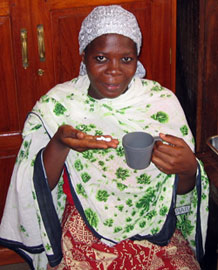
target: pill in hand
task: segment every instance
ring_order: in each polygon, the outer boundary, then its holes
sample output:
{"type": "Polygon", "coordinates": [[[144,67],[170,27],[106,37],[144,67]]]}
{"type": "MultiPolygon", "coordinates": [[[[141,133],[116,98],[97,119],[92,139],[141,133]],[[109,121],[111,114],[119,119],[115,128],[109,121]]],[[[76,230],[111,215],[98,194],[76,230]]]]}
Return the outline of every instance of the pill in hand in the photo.
{"type": "Polygon", "coordinates": [[[111,138],[107,138],[103,136],[99,137],[97,137],[96,140],[100,140],[110,142],[111,140],[111,138]]]}

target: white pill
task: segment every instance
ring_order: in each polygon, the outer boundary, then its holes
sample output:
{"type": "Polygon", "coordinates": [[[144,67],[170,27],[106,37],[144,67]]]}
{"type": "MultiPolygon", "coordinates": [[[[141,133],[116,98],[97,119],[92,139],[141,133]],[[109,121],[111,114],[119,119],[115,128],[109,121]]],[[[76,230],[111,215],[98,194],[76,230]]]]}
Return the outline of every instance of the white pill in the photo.
{"type": "Polygon", "coordinates": [[[102,136],[101,137],[97,137],[96,140],[101,140],[109,142],[111,141],[111,138],[107,138],[102,136]]]}

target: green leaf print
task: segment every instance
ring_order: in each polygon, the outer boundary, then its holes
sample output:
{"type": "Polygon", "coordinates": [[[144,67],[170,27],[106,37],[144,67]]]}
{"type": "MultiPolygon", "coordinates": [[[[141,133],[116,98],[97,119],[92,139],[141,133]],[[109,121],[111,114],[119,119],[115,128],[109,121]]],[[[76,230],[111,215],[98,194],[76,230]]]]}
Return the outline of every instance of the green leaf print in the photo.
{"type": "Polygon", "coordinates": [[[197,193],[196,189],[193,190],[192,203],[194,208],[198,207],[197,206],[198,200],[197,193]]]}
{"type": "Polygon", "coordinates": [[[127,111],[130,107],[131,109],[131,106],[127,106],[127,107],[122,108],[118,110],[116,110],[117,113],[124,114],[126,113],[126,109],[127,111]]]}
{"type": "Polygon", "coordinates": [[[144,228],[146,226],[146,222],[145,221],[141,221],[139,224],[140,229],[141,228],[144,228]]]}
{"type": "Polygon", "coordinates": [[[63,115],[66,110],[66,109],[61,103],[57,102],[55,105],[53,112],[58,116],[63,115]]]}
{"type": "Polygon", "coordinates": [[[36,200],[36,196],[35,192],[32,191],[32,195],[34,200],[36,200]]]}
{"type": "Polygon", "coordinates": [[[29,143],[28,141],[25,141],[23,142],[21,150],[19,152],[17,159],[17,160],[20,164],[24,159],[28,159],[29,155],[29,151],[30,147],[32,141],[30,139],[29,143]]]}
{"type": "Polygon", "coordinates": [[[149,188],[144,196],[139,199],[136,203],[136,207],[140,209],[141,208],[146,211],[150,210],[149,209],[150,203],[152,203],[153,199],[155,199],[155,191],[151,188],[149,188]]]}
{"type": "Polygon", "coordinates": [[[97,193],[96,198],[98,201],[102,201],[106,202],[109,196],[110,196],[106,190],[98,190],[97,193]]]}
{"type": "Polygon", "coordinates": [[[95,99],[90,96],[88,96],[88,100],[86,101],[90,102],[88,101],[95,103],[97,101],[95,99]]]}
{"type": "Polygon", "coordinates": [[[151,176],[148,175],[144,173],[145,174],[142,174],[138,177],[136,177],[138,185],[139,184],[150,184],[151,182],[151,176]]]}
{"type": "Polygon", "coordinates": [[[37,218],[39,226],[41,226],[41,217],[37,212],[37,218]]]}
{"type": "Polygon", "coordinates": [[[43,103],[48,103],[49,101],[49,97],[46,95],[45,95],[41,97],[40,101],[43,103]]]}
{"type": "Polygon", "coordinates": [[[117,205],[119,206],[114,206],[121,212],[122,212],[124,207],[123,205],[117,205]]]}
{"type": "Polygon", "coordinates": [[[129,224],[125,227],[124,231],[127,232],[129,232],[133,230],[134,229],[134,225],[133,224],[129,224]]]}
{"type": "Polygon", "coordinates": [[[130,176],[129,171],[126,169],[124,169],[120,167],[120,168],[117,169],[115,175],[116,173],[117,178],[119,179],[126,180],[126,178],[130,176]]]}
{"type": "Polygon", "coordinates": [[[146,214],[146,218],[149,220],[151,220],[154,216],[158,215],[157,214],[156,210],[154,210],[150,211],[150,212],[146,214]]]}
{"type": "Polygon", "coordinates": [[[131,214],[133,217],[136,213],[136,211],[134,209],[131,214]]]}
{"type": "Polygon", "coordinates": [[[169,119],[169,117],[165,112],[161,111],[157,112],[157,113],[152,115],[151,118],[153,118],[155,120],[159,121],[161,123],[167,123],[169,119]]]}
{"type": "Polygon", "coordinates": [[[26,230],[24,226],[20,224],[20,231],[27,237],[29,237],[29,235],[26,230]]]}
{"type": "Polygon", "coordinates": [[[108,148],[109,149],[104,149],[102,150],[98,149],[94,149],[92,150],[93,152],[103,156],[105,156],[112,151],[112,150],[108,148]]]}
{"type": "Polygon", "coordinates": [[[104,224],[105,226],[112,227],[114,220],[110,218],[108,219],[104,222],[104,224]]]}
{"type": "Polygon", "coordinates": [[[73,100],[74,93],[72,93],[68,95],[67,94],[66,98],[72,100],[73,100]]]}
{"type": "Polygon", "coordinates": [[[99,220],[98,219],[97,214],[91,209],[89,208],[85,210],[85,215],[90,225],[96,228],[97,228],[99,220]]]}
{"type": "Polygon", "coordinates": [[[80,125],[76,125],[76,129],[77,129],[86,133],[90,132],[90,131],[95,128],[97,127],[93,124],[86,125],[84,124],[78,124],[80,125]]]}
{"type": "Polygon", "coordinates": [[[193,231],[194,227],[191,223],[191,221],[187,219],[185,215],[183,217],[181,214],[177,220],[177,228],[180,229],[185,238],[189,235],[191,235],[192,231],[193,231]]]}
{"type": "Polygon", "coordinates": [[[126,185],[121,183],[117,183],[117,188],[121,191],[122,191],[128,187],[126,185]]]}
{"type": "Polygon", "coordinates": [[[81,185],[83,184],[77,184],[76,189],[76,190],[78,194],[83,196],[84,198],[88,198],[88,197],[83,186],[81,185]]]}
{"type": "Polygon", "coordinates": [[[31,167],[34,167],[35,161],[35,160],[34,158],[31,162],[31,167]]]}
{"type": "Polygon", "coordinates": [[[103,104],[103,107],[107,108],[109,111],[113,111],[112,107],[108,106],[107,104],[103,104]]]}
{"type": "Polygon", "coordinates": [[[35,125],[35,126],[30,129],[32,130],[36,130],[40,129],[42,125],[40,124],[39,124],[35,125]]]}
{"type": "Polygon", "coordinates": [[[60,199],[64,194],[63,189],[63,187],[64,181],[62,177],[60,181],[59,179],[58,186],[58,192],[57,197],[59,201],[60,199]]]}
{"type": "Polygon", "coordinates": [[[133,206],[132,200],[130,199],[129,198],[126,202],[126,203],[129,207],[133,206]]]}
{"type": "Polygon", "coordinates": [[[152,235],[153,235],[159,232],[159,228],[153,228],[151,231],[152,235]]]}
{"type": "Polygon", "coordinates": [[[92,150],[86,150],[88,151],[84,151],[82,154],[82,156],[86,159],[90,160],[92,162],[96,160],[94,157],[93,152],[92,150]]]}
{"type": "Polygon", "coordinates": [[[80,160],[76,160],[74,164],[75,169],[78,171],[84,170],[83,169],[83,165],[81,161],[80,160]]]}
{"type": "Polygon", "coordinates": [[[145,80],[141,80],[143,86],[147,86],[148,84],[149,83],[145,80]]]}
{"type": "Polygon", "coordinates": [[[188,129],[187,125],[183,125],[180,129],[180,130],[183,135],[184,136],[188,135],[188,129]]]}
{"type": "Polygon", "coordinates": [[[159,213],[161,216],[165,216],[167,214],[168,210],[169,209],[165,206],[162,206],[162,207],[159,212],[159,213]]]}
{"type": "Polygon", "coordinates": [[[20,225],[20,231],[22,232],[26,232],[26,230],[23,225],[20,225]]]}
{"type": "Polygon", "coordinates": [[[154,86],[150,89],[153,91],[157,91],[158,92],[163,90],[165,88],[158,84],[154,86]]]}
{"type": "Polygon", "coordinates": [[[100,130],[96,130],[95,132],[95,136],[98,136],[103,135],[103,132],[100,130]]]}
{"type": "Polygon", "coordinates": [[[98,161],[98,163],[100,166],[104,166],[105,165],[104,161],[100,161],[102,160],[98,161]]]}
{"type": "Polygon", "coordinates": [[[191,246],[196,247],[196,242],[193,240],[190,241],[191,245],[191,246]]]}
{"type": "Polygon", "coordinates": [[[120,226],[114,228],[114,233],[117,233],[121,231],[122,229],[122,227],[120,226]]]}
{"type": "Polygon", "coordinates": [[[120,146],[116,148],[116,152],[117,156],[121,157],[124,156],[124,148],[121,146],[120,146]]]}
{"type": "Polygon", "coordinates": [[[91,176],[86,172],[85,172],[81,174],[82,181],[85,183],[88,182],[91,178],[91,176]]]}
{"type": "Polygon", "coordinates": [[[45,246],[46,250],[49,251],[51,250],[51,245],[47,243],[45,246]]]}

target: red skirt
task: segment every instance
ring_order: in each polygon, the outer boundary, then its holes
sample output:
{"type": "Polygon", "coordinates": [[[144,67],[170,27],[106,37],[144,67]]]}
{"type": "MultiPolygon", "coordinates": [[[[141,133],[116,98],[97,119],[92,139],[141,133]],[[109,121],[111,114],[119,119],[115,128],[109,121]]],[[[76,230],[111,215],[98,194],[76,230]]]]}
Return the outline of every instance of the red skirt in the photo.
{"type": "Polygon", "coordinates": [[[62,242],[63,258],[59,266],[55,268],[49,268],[47,269],[68,270],[93,270],[97,269],[102,270],[160,270],[199,270],[200,267],[194,256],[194,254],[189,245],[180,232],[176,230],[169,244],[163,247],[155,245],[146,240],[139,241],[125,240],[112,247],[110,247],[103,243],[97,238],[93,234],[88,228],[74,205],[67,202],[63,218],[62,227],[63,227],[62,242]]]}

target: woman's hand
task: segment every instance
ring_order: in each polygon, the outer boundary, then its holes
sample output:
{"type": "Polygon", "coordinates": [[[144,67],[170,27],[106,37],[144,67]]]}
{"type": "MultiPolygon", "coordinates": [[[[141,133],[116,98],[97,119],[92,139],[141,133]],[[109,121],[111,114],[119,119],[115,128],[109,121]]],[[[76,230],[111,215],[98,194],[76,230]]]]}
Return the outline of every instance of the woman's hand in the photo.
{"type": "Polygon", "coordinates": [[[117,139],[113,139],[110,135],[98,136],[89,135],[81,131],[74,129],[72,126],[68,125],[63,125],[62,127],[61,125],[53,138],[56,143],[60,143],[63,147],[66,147],[72,149],[76,151],[81,152],[91,149],[99,149],[116,148],[118,144],[119,143],[117,139]],[[103,139],[106,138],[106,140],[103,139]]]}
{"type": "Polygon", "coordinates": [[[170,135],[165,135],[160,132],[160,136],[163,141],[168,143],[166,144],[160,141],[156,141],[153,151],[152,158],[152,162],[163,172],[167,174],[178,174],[179,178],[177,193],[180,194],[184,194],[192,190],[195,184],[196,175],[197,167],[197,162],[196,158],[194,154],[190,148],[183,139],[170,135]]]}
{"type": "Polygon", "coordinates": [[[43,159],[49,185],[51,190],[55,187],[59,179],[62,172],[65,161],[71,148],[76,151],[81,152],[91,149],[99,149],[116,148],[119,143],[117,139],[113,139],[110,135],[100,136],[96,136],[88,135],[85,133],[75,129],[69,125],[64,125],[59,127],[57,131],[44,150],[43,155],[43,159]],[[97,140],[100,138],[107,138],[107,140],[97,140]]]}

